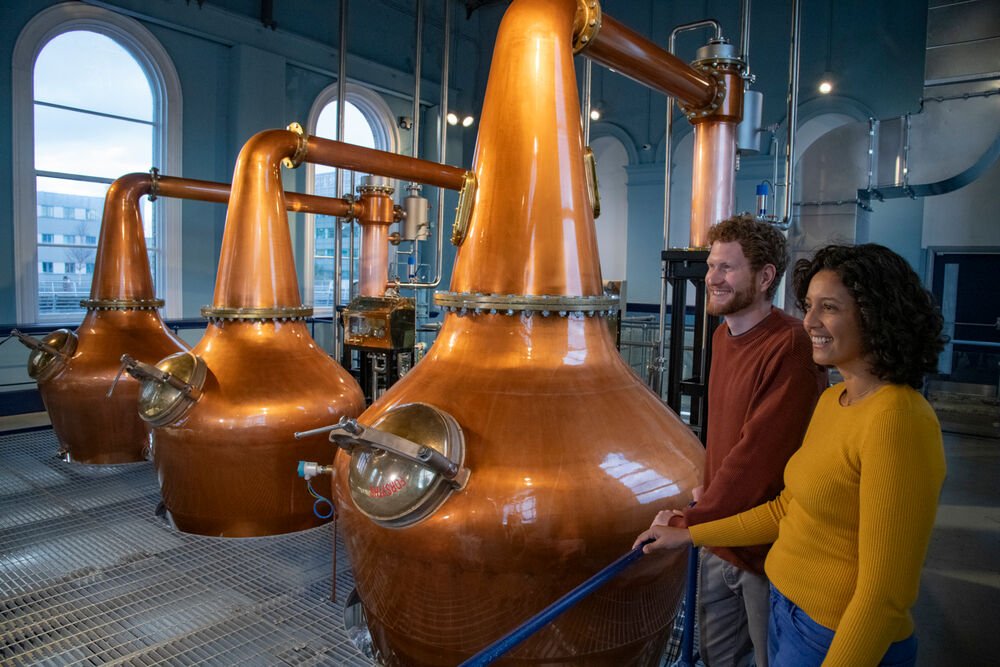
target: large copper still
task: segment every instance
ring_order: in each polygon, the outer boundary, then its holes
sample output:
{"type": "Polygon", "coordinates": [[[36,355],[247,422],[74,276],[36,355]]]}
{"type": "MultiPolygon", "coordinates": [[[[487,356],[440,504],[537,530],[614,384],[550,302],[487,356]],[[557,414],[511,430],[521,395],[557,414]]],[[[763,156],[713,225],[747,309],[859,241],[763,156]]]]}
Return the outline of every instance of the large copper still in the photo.
{"type": "MultiPolygon", "coordinates": [[[[280,165],[296,166],[304,160],[416,180],[457,188],[464,182],[465,171],[402,157],[308,136],[295,124],[294,129],[259,132],[243,146],[236,164],[213,303],[201,311],[210,320],[202,340],[189,352],[169,356],[153,367],[126,359],[129,372],[144,380],[139,413],[153,425],[153,452],[165,508],[178,529],[187,532],[232,537],[268,535],[310,528],[324,521],[313,514],[313,499],[293,473],[302,458],[331,462],[333,455],[322,435],[296,440],[293,435],[362,412],[365,401],[355,380],[313,342],[304,320],[313,310],[301,304],[285,210],[289,197],[281,190],[280,165]]],[[[331,199],[328,214],[380,221],[394,209],[386,194],[374,192],[357,200],[331,199]]]]}
{"type": "MultiPolygon", "coordinates": [[[[358,590],[379,657],[388,665],[455,665],[490,643],[624,553],[658,510],[685,507],[702,478],[703,448],[684,423],[644,386],[620,358],[603,318],[617,307],[603,292],[587,178],[572,55],[579,28],[593,29],[585,10],[597,3],[568,0],[514,0],[499,27],[473,166],[479,189],[470,221],[453,235],[459,246],[450,291],[436,295],[448,312],[430,354],[356,420],[338,424],[330,438],[346,451],[336,456],[334,489],[358,590]]],[[[684,555],[644,559],[504,657],[504,664],[655,665],[683,588],[684,555]]]]}
{"type": "Polygon", "coordinates": [[[149,443],[148,428],[134,411],[140,386],[135,382],[123,383],[111,399],[106,396],[120,367],[119,357],[128,349],[141,360],[153,361],[188,347],[165,327],[157,309],[164,303],[155,297],[139,205],[140,197],[150,193],[155,178],[147,174],[129,174],[116,180],[108,189],[95,260],[94,274],[89,299],[80,303],[88,310],[77,332],[62,330],[51,333],[40,342],[21,337],[34,351],[29,359],[29,373],[36,381],[64,455],[70,461],[95,464],[125,463],[144,460],[149,443]]]}

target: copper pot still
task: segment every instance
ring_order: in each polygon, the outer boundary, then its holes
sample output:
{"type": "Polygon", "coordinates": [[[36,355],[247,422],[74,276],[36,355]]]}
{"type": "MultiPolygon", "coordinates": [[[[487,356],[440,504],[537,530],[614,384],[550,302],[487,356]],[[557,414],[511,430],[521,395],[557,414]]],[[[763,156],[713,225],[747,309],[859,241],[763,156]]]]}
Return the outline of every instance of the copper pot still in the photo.
{"type": "MultiPolygon", "coordinates": [[[[498,638],[629,550],[635,536],[647,527],[658,510],[687,506],[702,478],[703,448],[689,430],[636,376],[620,358],[604,320],[616,303],[603,294],[592,208],[588,194],[572,44],[576,3],[572,0],[514,0],[499,27],[473,165],[480,188],[457,254],[450,291],[436,296],[448,313],[429,355],[353,423],[343,424],[330,436],[342,449],[335,460],[334,490],[357,587],[379,660],[388,665],[455,665],[498,638]]],[[[667,639],[684,583],[685,554],[644,558],[502,658],[502,665],[655,665],[667,639]]]]}
{"type": "Polygon", "coordinates": [[[106,396],[120,370],[120,357],[128,350],[139,359],[150,363],[188,347],[165,326],[157,310],[164,302],[155,297],[138,199],[149,193],[153,178],[147,174],[130,174],[116,180],[107,191],[90,297],[81,303],[88,311],[75,333],[64,329],[51,333],[39,343],[21,335],[22,341],[34,348],[28,363],[28,373],[35,379],[65,459],[88,464],[119,464],[146,460],[149,444],[149,428],[135,411],[140,384],[131,380],[121,381],[112,396],[106,396]]]}
{"type": "MultiPolygon", "coordinates": [[[[158,474],[164,506],[173,524],[183,532],[226,537],[248,537],[279,534],[306,529],[327,521],[313,514],[313,499],[295,472],[299,459],[317,457],[331,463],[333,456],[322,435],[296,440],[293,435],[363,411],[364,397],[355,380],[313,341],[305,321],[313,309],[301,304],[285,207],[289,205],[281,185],[279,161],[274,156],[285,138],[296,139],[291,133],[279,133],[279,139],[262,132],[244,144],[237,161],[227,215],[213,304],[201,310],[209,322],[201,341],[190,350],[161,359],[154,367],[133,363],[128,370],[143,379],[138,412],[152,425],[153,461],[158,474]]],[[[343,200],[330,200],[335,209],[309,208],[326,213],[345,214],[348,206],[343,200]]],[[[309,197],[313,204],[322,198],[309,197]]]]}

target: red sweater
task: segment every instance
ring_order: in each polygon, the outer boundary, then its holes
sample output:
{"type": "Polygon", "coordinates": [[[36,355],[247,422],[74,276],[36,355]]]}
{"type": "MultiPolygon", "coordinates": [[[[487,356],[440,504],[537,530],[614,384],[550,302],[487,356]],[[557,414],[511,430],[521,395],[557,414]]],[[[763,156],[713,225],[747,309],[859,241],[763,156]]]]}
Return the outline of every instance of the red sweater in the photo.
{"type": "MultiPolygon", "coordinates": [[[[714,331],[708,394],[708,436],[704,488],[699,503],[685,511],[686,524],[694,525],[736,514],[775,498],[783,488],[783,473],[786,463],[800,445],[817,399],[827,384],[826,372],[812,362],[811,342],[800,321],[773,307],[771,313],[750,330],[738,336],[731,336],[725,322],[714,331]]],[[[711,549],[715,554],[740,568],[763,574],[768,546],[711,549]]]]}

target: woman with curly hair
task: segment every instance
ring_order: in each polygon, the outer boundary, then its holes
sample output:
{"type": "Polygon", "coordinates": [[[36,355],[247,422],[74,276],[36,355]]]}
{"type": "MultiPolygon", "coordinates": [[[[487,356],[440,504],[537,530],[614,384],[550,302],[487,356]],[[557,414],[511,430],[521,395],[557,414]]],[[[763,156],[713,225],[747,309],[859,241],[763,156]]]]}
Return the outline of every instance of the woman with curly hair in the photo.
{"type": "Polygon", "coordinates": [[[794,268],[794,288],[812,344],[813,359],[818,364],[836,367],[845,380],[827,389],[818,402],[803,443],[784,469],[785,489],[776,499],[737,515],[684,529],[665,526],[670,516],[662,512],[635,543],[653,539],[643,548],[646,553],[687,545],[742,546],[775,542],[764,565],[772,586],[768,648],[771,667],[913,665],[917,654],[910,609],[917,597],[921,569],[932,529],[945,468],[940,426],[932,408],[918,391],[926,374],[934,372],[942,346],[941,319],[915,273],[899,255],[880,245],[832,246],[821,249],[812,260],[800,260],[794,268]]]}

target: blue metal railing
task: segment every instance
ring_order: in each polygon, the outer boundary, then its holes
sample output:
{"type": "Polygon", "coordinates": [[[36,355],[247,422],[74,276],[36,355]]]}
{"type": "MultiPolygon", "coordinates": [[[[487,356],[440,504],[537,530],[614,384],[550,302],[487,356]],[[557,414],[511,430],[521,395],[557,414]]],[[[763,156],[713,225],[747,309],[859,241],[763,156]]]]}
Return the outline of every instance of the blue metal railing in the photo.
{"type": "Polygon", "coordinates": [[[490,664],[525,640],[547,624],[593,592],[644,555],[641,548],[651,540],[647,540],[594,575],[500,639],[482,650],[461,664],[460,667],[479,667],[490,664]]]}

